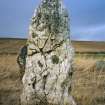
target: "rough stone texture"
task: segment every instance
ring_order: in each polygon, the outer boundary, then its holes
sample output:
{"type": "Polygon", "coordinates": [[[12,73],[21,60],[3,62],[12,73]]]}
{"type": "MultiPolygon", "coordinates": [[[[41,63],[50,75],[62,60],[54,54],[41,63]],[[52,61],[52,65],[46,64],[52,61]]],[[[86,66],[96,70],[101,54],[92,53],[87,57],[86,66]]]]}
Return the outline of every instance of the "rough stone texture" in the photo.
{"type": "Polygon", "coordinates": [[[68,18],[68,14],[66,10],[62,5],[62,2],[59,0],[43,0],[42,2],[36,11],[32,19],[32,22],[30,26],[29,33],[29,37],[27,42],[28,46],[28,55],[26,59],[26,63],[25,72],[23,79],[23,92],[21,96],[21,104],[24,105],[45,105],[49,104],[58,105],[76,105],[76,104],[73,98],[70,94],[70,90],[72,74],[71,63],[72,65],[72,60],[74,53],[69,37],[68,38],[69,33],[68,18]]]}

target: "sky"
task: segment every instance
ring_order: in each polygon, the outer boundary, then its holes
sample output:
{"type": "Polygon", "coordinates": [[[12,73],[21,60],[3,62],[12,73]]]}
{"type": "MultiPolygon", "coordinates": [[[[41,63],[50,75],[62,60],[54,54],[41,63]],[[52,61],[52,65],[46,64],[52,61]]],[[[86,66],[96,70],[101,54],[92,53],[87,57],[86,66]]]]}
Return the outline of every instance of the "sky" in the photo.
{"type": "MultiPolygon", "coordinates": [[[[105,41],[105,0],[64,0],[64,4],[65,6],[68,10],[70,18],[70,22],[71,38],[73,40],[94,41],[105,41]]],[[[27,38],[28,36],[28,31],[29,25],[31,22],[31,18],[34,12],[35,8],[37,8],[39,3],[40,3],[40,0],[0,0],[0,37],[19,38],[27,38]]]]}

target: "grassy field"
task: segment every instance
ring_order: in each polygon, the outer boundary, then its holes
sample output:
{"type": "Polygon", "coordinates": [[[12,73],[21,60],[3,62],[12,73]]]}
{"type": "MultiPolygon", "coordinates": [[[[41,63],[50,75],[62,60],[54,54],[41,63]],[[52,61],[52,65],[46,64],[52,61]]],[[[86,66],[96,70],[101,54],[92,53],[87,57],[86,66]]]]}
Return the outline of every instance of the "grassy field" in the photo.
{"type": "Polygon", "coordinates": [[[78,105],[105,105],[105,58],[103,58],[103,60],[98,59],[90,57],[91,58],[88,58],[84,56],[80,56],[79,58],[79,56],[75,58],[74,63],[74,72],[73,76],[72,91],[73,96],[74,96],[78,103],[78,105]]]}
{"type": "Polygon", "coordinates": [[[19,105],[19,97],[21,92],[22,86],[20,79],[19,68],[16,62],[16,57],[18,56],[14,55],[0,55],[0,105],[19,105]]]}
{"type": "MultiPolygon", "coordinates": [[[[74,59],[74,71],[72,85],[72,94],[76,100],[78,104],[79,105],[105,105],[105,57],[100,53],[101,55],[100,57],[99,52],[104,52],[105,52],[105,42],[77,42],[73,41],[72,43],[76,50],[76,52],[80,52],[79,54],[77,53],[74,59]],[[90,55],[87,56],[87,51],[90,55]],[[97,51],[98,53],[98,54],[96,53],[97,51]]],[[[0,39],[0,105],[20,105],[20,99],[19,99],[22,89],[22,84],[20,79],[20,75],[19,68],[16,62],[17,54],[18,54],[20,49],[26,42],[26,40],[22,39],[0,39]]]]}

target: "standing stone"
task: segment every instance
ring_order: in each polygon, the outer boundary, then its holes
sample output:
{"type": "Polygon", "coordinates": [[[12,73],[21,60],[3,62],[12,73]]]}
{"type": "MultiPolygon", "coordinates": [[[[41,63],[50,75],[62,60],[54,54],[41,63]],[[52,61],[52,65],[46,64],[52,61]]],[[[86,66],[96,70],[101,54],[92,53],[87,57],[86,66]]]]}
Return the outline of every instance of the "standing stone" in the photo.
{"type": "Polygon", "coordinates": [[[63,6],[61,0],[42,0],[41,4],[39,6],[35,12],[33,18],[32,16],[32,21],[29,30],[29,37],[27,42],[28,46],[28,54],[26,59],[26,63],[25,72],[23,79],[23,92],[21,96],[21,105],[76,105],[76,104],[69,92],[71,85],[72,70],[71,68],[72,60],[74,53],[74,51],[71,45],[69,35],[68,14],[66,10],[63,6]]]}

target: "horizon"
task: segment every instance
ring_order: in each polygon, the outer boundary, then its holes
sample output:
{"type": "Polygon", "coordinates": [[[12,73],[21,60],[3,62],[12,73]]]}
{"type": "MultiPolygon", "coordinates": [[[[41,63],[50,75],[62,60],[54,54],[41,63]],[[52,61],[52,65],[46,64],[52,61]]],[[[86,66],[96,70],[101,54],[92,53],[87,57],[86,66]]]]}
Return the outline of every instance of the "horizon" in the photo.
{"type": "MultiPolygon", "coordinates": [[[[70,17],[70,22],[71,38],[72,40],[85,41],[105,41],[105,1],[93,0],[94,1],[88,0],[89,1],[85,0],[86,1],[80,0],[78,3],[78,0],[73,0],[67,1],[69,0],[64,0],[64,4],[66,7],[69,13],[70,17]]],[[[28,30],[31,18],[33,14],[35,8],[37,8],[40,1],[36,0],[25,1],[25,0],[22,1],[18,0],[10,0],[12,1],[1,0],[0,3],[0,11],[1,15],[0,20],[0,37],[5,38],[28,38],[28,30]],[[24,3],[24,7],[23,5],[24,3]]]]}
{"type": "MultiPolygon", "coordinates": [[[[4,39],[3,40],[7,39],[16,40],[28,40],[28,38],[23,37],[25,38],[13,37],[0,37],[0,40],[4,39]]],[[[71,39],[71,41],[78,42],[104,42],[105,44],[105,41],[103,41],[97,40],[99,41],[91,40],[75,40],[71,39]]]]}

